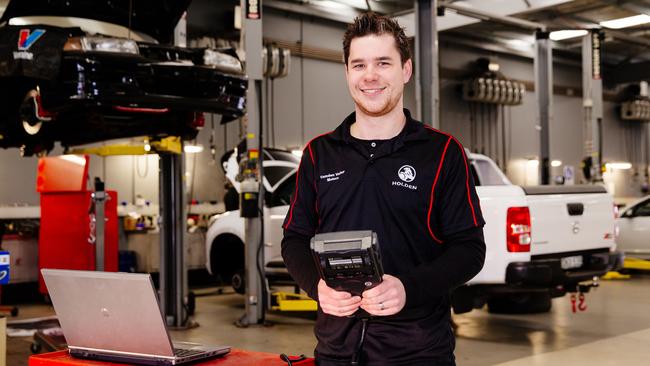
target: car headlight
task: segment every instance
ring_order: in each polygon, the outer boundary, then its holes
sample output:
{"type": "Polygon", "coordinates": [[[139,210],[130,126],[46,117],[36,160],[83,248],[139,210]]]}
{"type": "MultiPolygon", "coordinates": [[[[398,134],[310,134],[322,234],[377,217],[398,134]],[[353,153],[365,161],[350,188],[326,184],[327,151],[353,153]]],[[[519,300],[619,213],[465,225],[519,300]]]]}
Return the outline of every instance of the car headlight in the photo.
{"type": "Polygon", "coordinates": [[[72,37],[64,44],[64,50],[69,51],[99,52],[120,53],[124,53],[137,55],[140,53],[136,42],[132,40],[115,38],[99,37],[72,37]]]}
{"type": "Polygon", "coordinates": [[[223,71],[237,73],[242,73],[242,69],[241,62],[236,58],[232,56],[210,49],[205,49],[203,57],[203,61],[205,66],[211,66],[223,71]]]}

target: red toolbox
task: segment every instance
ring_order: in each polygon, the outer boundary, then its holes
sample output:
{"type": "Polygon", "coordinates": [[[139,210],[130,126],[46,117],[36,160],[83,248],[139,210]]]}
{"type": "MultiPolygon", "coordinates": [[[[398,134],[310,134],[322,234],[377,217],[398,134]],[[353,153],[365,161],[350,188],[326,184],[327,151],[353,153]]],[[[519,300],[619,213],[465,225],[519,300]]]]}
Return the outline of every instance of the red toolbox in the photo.
{"type": "MultiPolygon", "coordinates": [[[[92,191],[87,190],[88,157],[66,155],[62,157],[54,157],[40,158],[38,166],[37,189],[41,194],[40,204],[41,208],[39,242],[39,269],[46,268],[88,270],[95,270],[95,244],[91,242],[95,231],[91,225],[92,191]]],[[[117,192],[108,190],[105,206],[104,265],[105,271],[118,271],[118,235],[117,192]]],[[[39,291],[44,294],[48,293],[39,272],[39,291]]]]}

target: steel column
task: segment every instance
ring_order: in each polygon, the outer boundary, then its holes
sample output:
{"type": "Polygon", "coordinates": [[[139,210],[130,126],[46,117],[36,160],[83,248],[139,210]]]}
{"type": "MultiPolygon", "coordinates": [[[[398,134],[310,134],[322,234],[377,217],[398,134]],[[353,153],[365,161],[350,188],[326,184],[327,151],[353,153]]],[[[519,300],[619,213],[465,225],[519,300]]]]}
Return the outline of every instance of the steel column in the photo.
{"type": "Polygon", "coordinates": [[[436,22],[437,8],[437,0],[417,0],[415,5],[416,11],[416,25],[417,29],[415,47],[416,45],[416,60],[415,65],[417,117],[426,124],[430,124],[434,128],[440,128],[439,113],[439,67],[438,38],[436,22]]]}
{"type": "MultiPolygon", "coordinates": [[[[165,318],[168,326],[174,328],[188,328],[187,295],[188,288],[184,246],[186,242],[186,210],[184,178],[185,172],[183,146],[181,141],[180,154],[159,151],[159,201],[160,253],[159,286],[161,311],[165,318]]],[[[178,46],[186,46],[186,22],[184,13],[174,31],[174,43],[178,46]]]]}
{"type": "Polygon", "coordinates": [[[601,169],[602,159],[602,137],[603,101],[601,66],[601,54],[602,32],[596,29],[591,31],[588,35],[583,38],[582,45],[583,87],[583,108],[584,112],[583,119],[584,126],[583,130],[584,148],[585,158],[591,158],[591,176],[589,180],[592,182],[598,182],[602,181],[601,169]]]}
{"type": "MultiPolygon", "coordinates": [[[[262,161],[263,157],[262,146],[262,104],[261,85],[263,77],[262,56],[263,49],[262,34],[262,0],[241,0],[242,9],[243,41],[246,57],[246,72],[249,79],[249,87],[247,93],[247,114],[246,137],[248,150],[259,150],[258,171],[262,174],[262,161]]],[[[245,326],[263,323],[265,308],[264,288],[265,284],[263,236],[263,212],[258,217],[245,219],[245,262],[246,272],[245,276],[246,288],[245,314],[239,321],[240,325],[245,326]]],[[[264,193],[263,184],[259,184],[259,207],[263,207],[264,193]]]]}
{"type": "Polygon", "coordinates": [[[187,320],[187,312],[184,301],[187,290],[187,281],[184,257],[184,242],[186,229],[183,174],[184,174],[184,154],[160,153],[159,171],[160,229],[160,269],[159,276],[162,311],[169,327],[185,327],[187,320]]]}
{"type": "Polygon", "coordinates": [[[552,47],[548,32],[542,31],[537,31],[536,36],[534,65],[535,83],[535,89],[538,109],[537,114],[537,125],[540,135],[539,176],[538,182],[544,185],[550,184],[550,137],[549,128],[553,118],[552,113],[553,78],[552,67],[552,47]]]}

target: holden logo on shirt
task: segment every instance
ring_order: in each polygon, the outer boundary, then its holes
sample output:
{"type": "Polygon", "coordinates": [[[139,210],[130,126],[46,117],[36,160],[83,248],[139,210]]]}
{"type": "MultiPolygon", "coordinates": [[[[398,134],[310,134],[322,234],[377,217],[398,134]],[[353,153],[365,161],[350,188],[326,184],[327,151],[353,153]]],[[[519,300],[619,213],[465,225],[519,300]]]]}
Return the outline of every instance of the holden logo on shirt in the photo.
{"type": "Polygon", "coordinates": [[[408,165],[403,165],[398,171],[398,175],[401,180],[408,183],[412,182],[415,179],[416,173],[415,169],[412,166],[408,165]]]}
{"type": "Polygon", "coordinates": [[[408,165],[404,165],[398,169],[398,176],[402,181],[393,181],[392,184],[394,186],[398,186],[406,188],[413,190],[417,190],[417,186],[409,184],[406,184],[411,182],[415,179],[416,175],[416,171],[412,166],[408,165]]]}

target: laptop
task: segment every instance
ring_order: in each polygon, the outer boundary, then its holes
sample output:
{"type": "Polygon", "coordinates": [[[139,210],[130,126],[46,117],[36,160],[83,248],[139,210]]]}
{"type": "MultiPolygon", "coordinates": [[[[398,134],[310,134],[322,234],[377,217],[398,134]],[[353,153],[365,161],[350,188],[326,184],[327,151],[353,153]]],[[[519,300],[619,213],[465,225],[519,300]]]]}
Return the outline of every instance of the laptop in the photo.
{"type": "Polygon", "coordinates": [[[42,273],[53,305],[67,342],[70,354],[75,357],[123,363],[129,363],[145,365],[176,365],[224,355],[231,351],[229,346],[209,347],[194,343],[180,342],[172,342],[160,309],[156,292],[150,274],[145,274],[43,269],[42,273]]]}

